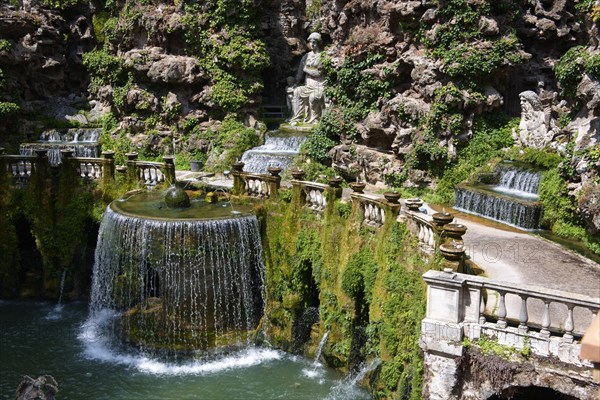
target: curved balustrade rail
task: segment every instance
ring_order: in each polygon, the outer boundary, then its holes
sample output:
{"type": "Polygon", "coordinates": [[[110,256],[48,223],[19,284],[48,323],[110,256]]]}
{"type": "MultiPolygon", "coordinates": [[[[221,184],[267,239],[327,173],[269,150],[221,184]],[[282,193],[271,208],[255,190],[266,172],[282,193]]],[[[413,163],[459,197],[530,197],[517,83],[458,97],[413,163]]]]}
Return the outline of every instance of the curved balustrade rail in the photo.
{"type": "Polygon", "coordinates": [[[246,195],[257,198],[268,198],[273,194],[271,188],[270,181],[272,181],[271,176],[263,174],[242,173],[241,178],[243,183],[244,193],[246,195]]]}
{"type": "Polygon", "coordinates": [[[428,285],[427,315],[424,322],[434,326],[441,324],[450,324],[459,329],[459,341],[465,335],[471,339],[484,335],[497,337],[506,343],[523,346],[527,341],[543,353],[549,354],[558,350],[556,340],[569,343],[581,337],[600,309],[600,298],[595,298],[576,293],[567,292],[531,285],[501,282],[475,276],[443,271],[429,271],[422,276],[428,285]],[[507,301],[508,296],[519,301],[507,301]],[[496,296],[498,301],[492,301],[496,296]]]}
{"type": "Polygon", "coordinates": [[[430,253],[434,252],[437,244],[437,238],[433,218],[429,215],[411,211],[405,211],[405,214],[409,222],[409,229],[412,234],[418,237],[420,248],[427,253],[430,253]]]}
{"type": "MultiPolygon", "coordinates": [[[[351,196],[352,200],[359,202],[363,216],[363,224],[373,227],[381,227],[386,221],[386,209],[390,205],[385,201],[381,197],[369,194],[364,194],[352,193],[351,196]]],[[[396,208],[401,208],[398,204],[396,208]]]]}

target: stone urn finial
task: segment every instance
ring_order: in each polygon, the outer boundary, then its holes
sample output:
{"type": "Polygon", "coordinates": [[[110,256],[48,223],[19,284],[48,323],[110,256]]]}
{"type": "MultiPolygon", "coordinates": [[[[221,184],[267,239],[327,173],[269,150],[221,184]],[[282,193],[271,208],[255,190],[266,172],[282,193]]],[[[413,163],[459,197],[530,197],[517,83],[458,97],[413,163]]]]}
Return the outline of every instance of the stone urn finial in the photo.
{"type": "Polygon", "coordinates": [[[237,161],[232,165],[232,169],[237,172],[242,172],[245,164],[241,161],[237,161]]]}

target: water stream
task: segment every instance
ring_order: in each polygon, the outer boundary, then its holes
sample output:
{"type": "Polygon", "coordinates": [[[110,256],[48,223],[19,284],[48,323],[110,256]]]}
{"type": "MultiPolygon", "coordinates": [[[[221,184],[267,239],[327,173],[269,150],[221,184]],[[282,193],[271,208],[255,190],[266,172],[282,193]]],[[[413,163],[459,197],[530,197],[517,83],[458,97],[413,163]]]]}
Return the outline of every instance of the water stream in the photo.
{"type": "Polygon", "coordinates": [[[282,133],[278,131],[269,131],[266,135],[264,144],[249,150],[244,153],[241,159],[245,164],[244,171],[258,173],[267,173],[269,167],[278,167],[285,171],[298,154],[301,146],[307,139],[306,134],[296,133],[292,134],[288,133],[282,133]]]}
{"type": "Polygon", "coordinates": [[[537,171],[506,163],[497,166],[495,179],[496,183],[473,186],[460,186],[455,189],[455,200],[454,207],[458,210],[489,218],[516,227],[529,230],[538,229],[542,215],[541,205],[537,201],[541,174],[537,171]]]}
{"type": "Polygon", "coordinates": [[[101,130],[100,128],[73,128],[64,130],[54,130],[44,131],[36,142],[24,143],[20,145],[20,154],[29,156],[34,155],[36,150],[48,150],[48,158],[50,165],[56,166],[62,163],[62,155],[61,150],[71,149],[75,157],[99,157],[99,146],[98,141],[101,130]]]}

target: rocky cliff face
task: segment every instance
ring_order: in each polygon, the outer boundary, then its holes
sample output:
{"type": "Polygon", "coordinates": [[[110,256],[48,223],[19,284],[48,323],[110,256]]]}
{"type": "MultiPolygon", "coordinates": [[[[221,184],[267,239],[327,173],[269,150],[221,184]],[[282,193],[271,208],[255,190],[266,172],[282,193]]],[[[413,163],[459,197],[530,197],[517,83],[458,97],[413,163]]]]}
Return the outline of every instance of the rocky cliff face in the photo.
{"type": "MultiPolygon", "coordinates": [[[[112,138],[127,137],[129,148],[154,155],[172,151],[206,154],[225,114],[234,113],[248,125],[256,126],[261,104],[284,104],[286,77],[294,74],[301,55],[307,51],[306,38],[311,31],[321,31],[325,41],[330,79],[330,125],[336,129],[331,138],[338,143],[329,153],[327,162],[348,178],[360,177],[376,184],[401,175],[404,186],[425,186],[435,182],[434,167],[457,158],[457,150],[473,137],[473,121],[482,115],[503,114],[516,117],[520,114],[519,93],[529,89],[537,93],[556,129],[553,146],[563,150],[569,141],[576,143],[575,153],[598,146],[599,134],[598,80],[600,60],[598,21],[600,6],[597,1],[535,0],[421,0],[417,1],[229,0],[196,3],[185,1],[66,1],[59,11],[48,9],[46,0],[13,6],[7,1],[0,2],[0,67],[4,77],[0,97],[2,115],[21,122],[0,130],[21,132],[21,138],[44,126],[44,115],[87,123],[110,111],[118,123],[112,138]],[[564,56],[575,47],[577,51],[568,63],[564,56]]],[[[573,179],[572,194],[581,190],[582,184],[597,174],[599,159],[588,151],[571,158],[577,177],[573,179]]],[[[3,138],[4,147],[12,143],[3,138]]]]}

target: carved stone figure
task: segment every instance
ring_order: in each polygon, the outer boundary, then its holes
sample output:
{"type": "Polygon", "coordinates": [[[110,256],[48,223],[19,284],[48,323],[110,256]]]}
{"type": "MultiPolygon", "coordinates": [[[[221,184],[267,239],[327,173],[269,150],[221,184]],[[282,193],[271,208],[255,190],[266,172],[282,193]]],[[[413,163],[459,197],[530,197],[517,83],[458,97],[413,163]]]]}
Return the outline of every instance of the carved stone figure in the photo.
{"type": "Polygon", "coordinates": [[[319,121],[325,107],[324,87],[325,75],[322,67],[321,58],[321,35],[318,33],[312,33],[308,38],[308,44],[311,49],[308,53],[304,55],[300,63],[295,79],[298,85],[304,77],[304,85],[297,86],[293,89],[292,100],[292,117],[290,120],[290,125],[295,125],[300,122],[304,122],[308,124],[313,124],[319,121]]]}
{"type": "Polygon", "coordinates": [[[54,400],[56,395],[58,392],[58,384],[52,376],[48,375],[44,375],[34,379],[28,376],[23,376],[23,379],[16,391],[16,400],[54,400]]]}
{"type": "Polygon", "coordinates": [[[544,109],[544,107],[537,94],[532,91],[525,91],[519,94],[521,107],[521,119],[518,133],[513,130],[513,139],[519,144],[525,147],[541,149],[547,146],[551,141],[555,133],[553,128],[552,123],[544,109]]]}

